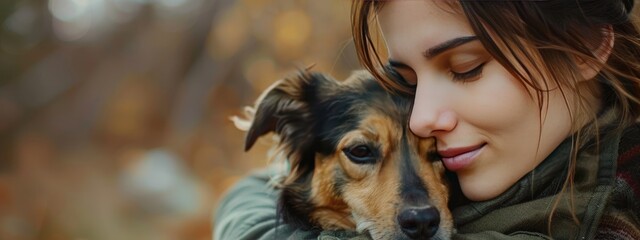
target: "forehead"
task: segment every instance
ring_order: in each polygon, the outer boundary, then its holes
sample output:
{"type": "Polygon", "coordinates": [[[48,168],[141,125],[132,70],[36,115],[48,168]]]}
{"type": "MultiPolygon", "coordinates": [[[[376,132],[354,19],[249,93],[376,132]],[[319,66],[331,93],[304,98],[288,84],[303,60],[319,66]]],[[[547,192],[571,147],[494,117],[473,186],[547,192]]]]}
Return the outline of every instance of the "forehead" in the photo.
{"type": "Polygon", "coordinates": [[[378,83],[372,79],[367,79],[350,86],[346,86],[336,95],[331,96],[329,101],[324,102],[326,112],[333,116],[353,120],[359,121],[371,116],[377,116],[392,119],[399,123],[407,120],[406,118],[410,109],[411,99],[407,97],[393,95],[388,92],[378,83]]]}
{"type": "Polygon", "coordinates": [[[389,147],[387,145],[400,140],[400,135],[403,131],[402,126],[397,119],[393,118],[386,114],[379,112],[373,112],[361,118],[357,126],[349,131],[347,133],[340,141],[343,145],[354,141],[362,143],[367,142],[372,140],[381,143],[377,146],[384,148],[389,147]]]}
{"type": "Polygon", "coordinates": [[[317,130],[321,152],[326,153],[331,153],[335,151],[336,145],[348,132],[358,129],[363,130],[369,125],[372,134],[377,134],[379,130],[374,130],[374,128],[392,128],[396,129],[408,124],[408,116],[410,111],[411,99],[406,97],[392,95],[387,92],[373,79],[368,79],[343,86],[323,100],[316,113],[322,120],[318,123],[317,130]]]}
{"type": "Polygon", "coordinates": [[[415,0],[387,1],[377,14],[377,18],[389,51],[391,55],[405,51],[419,52],[450,39],[463,36],[473,35],[473,31],[461,11],[447,1],[415,0]]]}

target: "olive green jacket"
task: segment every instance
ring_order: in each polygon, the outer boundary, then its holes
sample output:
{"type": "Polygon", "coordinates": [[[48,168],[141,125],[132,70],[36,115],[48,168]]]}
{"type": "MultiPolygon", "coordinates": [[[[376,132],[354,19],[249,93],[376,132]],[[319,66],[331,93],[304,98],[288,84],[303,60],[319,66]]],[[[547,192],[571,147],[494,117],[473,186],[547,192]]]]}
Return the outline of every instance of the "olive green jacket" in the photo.
{"type": "MultiPolygon", "coordinates": [[[[557,194],[564,184],[566,170],[572,145],[570,139],[566,140],[537,167],[504,193],[494,199],[487,201],[464,204],[452,210],[457,231],[452,238],[457,239],[551,239],[550,235],[555,239],[593,239],[597,236],[604,239],[618,239],[618,235],[605,236],[598,230],[604,215],[611,219],[610,223],[616,225],[620,220],[629,226],[625,233],[628,239],[638,236],[640,227],[638,200],[632,189],[624,182],[616,180],[616,166],[622,134],[611,134],[600,142],[600,151],[581,151],[577,161],[573,193],[557,194]],[[560,200],[555,209],[554,217],[549,225],[550,213],[558,196],[560,200]]],[[[214,239],[222,240],[231,239],[367,239],[367,236],[345,231],[330,231],[318,232],[298,230],[281,223],[276,226],[276,202],[278,191],[268,186],[269,176],[274,174],[274,169],[267,169],[253,174],[238,183],[221,202],[215,214],[214,239]]],[[[633,140],[640,144],[640,130],[628,134],[633,140]]],[[[640,165],[640,158],[636,158],[633,163],[636,168],[640,165]]]]}

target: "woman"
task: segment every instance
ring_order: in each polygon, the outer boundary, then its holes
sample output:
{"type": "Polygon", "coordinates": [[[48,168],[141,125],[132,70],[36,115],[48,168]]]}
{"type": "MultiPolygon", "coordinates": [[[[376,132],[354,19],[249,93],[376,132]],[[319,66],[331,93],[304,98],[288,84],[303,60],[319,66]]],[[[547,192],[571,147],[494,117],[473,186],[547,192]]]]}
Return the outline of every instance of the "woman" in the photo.
{"type": "MultiPolygon", "coordinates": [[[[418,136],[436,138],[438,151],[447,169],[455,174],[453,181],[459,183],[459,194],[451,204],[458,233],[456,239],[554,238],[559,239],[640,239],[640,126],[636,123],[640,112],[640,33],[631,18],[634,0],[588,1],[444,1],[436,0],[414,1],[355,1],[353,5],[353,32],[357,51],[363,64],[392,91],[414,95],[414,102],[410,123],[411,131],[418,136]],[[382,44],[386,47],[385,58],[380,56],[382,44]]],[[[253,232],[248,238],[273,236],[275,216],[271,218],[244,220],[235,231],[230,223],[244,218],[221,217],[216,229],[220,240],[236,232],[253,232]]],[[[313,234],[290,228],[284,224],[278,231],[298,237],[308,237],[313,234]]],[[[239,214],[250,216],[250,211],[231,210],[224,202],[218,217],[239,214]]],[[[234,192],[252,192],[249,182],[259,185],[259,177],[243,182],[234,192]]],[[[324,232],[321,237],[349,238],[355,236],[342,232],[324,232]]],[[[263,204],[269,205],[268,193],[262,193],[263,204]]]]}

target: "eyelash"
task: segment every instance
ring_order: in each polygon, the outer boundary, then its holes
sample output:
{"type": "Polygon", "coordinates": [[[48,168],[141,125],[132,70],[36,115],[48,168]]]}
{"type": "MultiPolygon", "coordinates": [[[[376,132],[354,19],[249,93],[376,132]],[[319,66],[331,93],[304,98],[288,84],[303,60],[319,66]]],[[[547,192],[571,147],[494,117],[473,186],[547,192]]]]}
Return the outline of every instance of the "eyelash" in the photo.
{"type": "Polygon", "coordinates": [[[482,72],[483,68],[486,63],[486,62],[479,65],[475,68],[469,71],[462,73],[458,73],[451,71],[452,77],[454,81],[456,81],[467,82],[479,76],[482,72]]]}
{"type": "MultiPolygon", "coordinates": [[[[473,69],[469,71],[463,73],[459,73],[451,71],[450,72],[454,81],[465,82],[469,82],[473,79],[477,78],[482,72],[484,65],[485,67],[486,61],[473,69]]],[[[415,84],[411,84],[406,81],[402,75],[397,72],[394,68],[389,66],[385,66],[386,72],[396,78],[401,84],[406,86],[410,88],[416,88],[415,84]]]]}

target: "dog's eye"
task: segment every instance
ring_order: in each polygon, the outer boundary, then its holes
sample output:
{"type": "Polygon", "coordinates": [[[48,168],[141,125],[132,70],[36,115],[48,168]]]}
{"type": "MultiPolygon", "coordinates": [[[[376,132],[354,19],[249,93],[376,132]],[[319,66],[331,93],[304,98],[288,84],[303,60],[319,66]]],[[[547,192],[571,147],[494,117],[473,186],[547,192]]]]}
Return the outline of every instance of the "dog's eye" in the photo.
{"type": "Polygon", "coordinates": [[[358,146],[349,150],[350,155],[351,155],[355,157],[362,158],[367,157],[371,155],[371,153],[370,149],[366,146],[358,146]]]}
{"type": "Polygon", "coordinates": [[[353,162],[357,164],[372,164],[376,162],[376,155],[374,151],[369,147],[365,145],[356,145],[358,146],[343,149],[343,151],[348,158],[353,162]]]}

